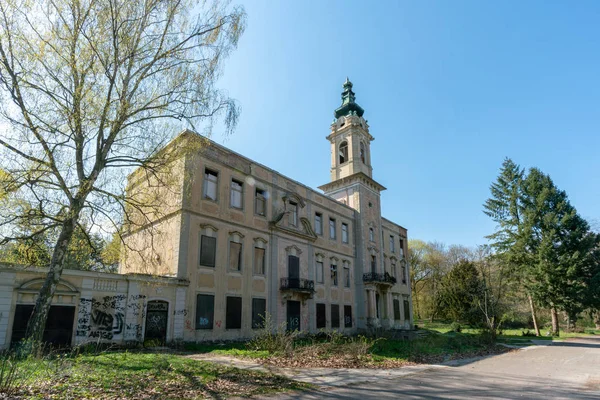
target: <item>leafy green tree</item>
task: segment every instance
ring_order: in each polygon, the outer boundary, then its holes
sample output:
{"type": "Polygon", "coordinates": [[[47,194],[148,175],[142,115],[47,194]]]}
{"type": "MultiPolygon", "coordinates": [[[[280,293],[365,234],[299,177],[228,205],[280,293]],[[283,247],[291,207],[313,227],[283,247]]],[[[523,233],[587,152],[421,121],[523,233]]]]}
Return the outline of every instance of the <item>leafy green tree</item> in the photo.
{"type": "Polygon", "coordinates": [[[130,210],[142,210],[153,205],[135,203],[125,191],[126,174],[137,168],[149,175],[173,164],[184,148],[171,153],[159,151],[180,129],[210,126],[216,116],[224,116],[227,133],[234,128],[240,110],[235,102],[215,87],[225,58],[236,46],[245,26],[245,11],[239,7],[231,7],[227,1],[131,0],[41,0],[37,1],[1,0],[0,6],[0,120],[4,128],[0,141],[0,167],[11,175],[18,189],[12,194],[36,206],[29,209],[21,207],[0,210],[0,244],[24,239],[12,233],[11,227],[20,220],[35,219],[38,224],[33,236],[48,231],[53,240],[47,276],[37,298],[26,336],[34,342],[41,341],[51,303],[80,220],[92,221],[99,227],[113,225],[114,230],[127,219],[121,214],[130,210]]]}
{"type": "Polygon", "coordinates": [[[465,321],[474,325],[481,323],[480,313],[478,306],[478,299],[481,297],[483,288],[481,278],[477,269],[473,262],[463,259],[458,262],[444,277],[442,283],[442,288],[439,293],[441,308],[446,315],[455,321],[465,321]]]}

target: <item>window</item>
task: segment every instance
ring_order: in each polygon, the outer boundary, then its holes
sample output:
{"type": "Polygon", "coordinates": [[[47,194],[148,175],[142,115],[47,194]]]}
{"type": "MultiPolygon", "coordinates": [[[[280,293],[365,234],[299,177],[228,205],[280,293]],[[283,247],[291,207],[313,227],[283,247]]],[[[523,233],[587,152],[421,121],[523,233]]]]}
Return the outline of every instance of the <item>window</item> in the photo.
{"type": "Polygon", "coordinates": [[[360,145],[360,158],[362,163],[366,163],[366,156],[365,147],[363,142],[361,142],[360,145]]]}
{"type": "Polygon", "coordinates": [[[316,264],[316,277],[317,283],[324,283],[324,266],[322,261],[317,261],[316,264]]]}
{"type": "Polygon", "coordinates": [[[353,327],[352,326],[352,307],[349,305],[345,305],[344,308],[344,327],[349,328],[353,327]]]}
{"type": "Polygon", "coordinates": [[[258,215],[265,216],[266,214],[266,193],[264,190],[256,188],[255,191],[255,213],[258,215]]]}
{"type": "Polygon", "coordinates": [[[317,329],[322,328],[326,328],[326,305],[321,303],[317,303],[316,306],[316,325],[317,329]]]}
{"type": "Polygon", "coordinates": [[[241,271],[242,257],[242,244],[230,241],[229,252],[229,269],[236,271],[241,271]]]}
{"type": "Polygon", "coordinates": [[[201,237],[200,256],[200,260],[199,262],[201,266],[215,267],[216,251],[216,238],[203,235],[201,237]]]}
{"type": "Polygon", "coordinates": [[[402,282],[403,284],[407,284],[407,273],[406,264],[405,262],[401,262],[402,266],[402,282]]]}
{"type": "Polygon", "coordinates": [[[348,288],[350,287],[350,269],[349,267],[345,267],[343,268],[344,272],[344,286],[348,288]]]}
{"type": "Polygon", "coordinates": [[[374,242],[374,232],[373,228],[369,228],[369,240],[372,242],[374,242]]]}
{"type": "Polygon", "coordinates": [[[394,299],[393,302],[394,320],[399,320],[401,319],[400,310],[400,300],[398,299],[394,299]]]}
{"type": "Polygon", "coordinates": [[[297,226],[298,220],[298,208],[296,203],[292,202],[289,203],[290,206],[289,223],[294,226],[297,226]]]}
{"type": "Polygon", "coordinates": [[[337,286],[338,284],[338,278],[337,269],[337,265],[332,264],[331,267],[331,275],[332,285],[337,286]]]}
{"type": "Polygon", "coordinates": [[[196,313],[196,329],[213,329],[214,311],[214,295],[197,294],[196,313]]]}
{"type": "Polygon", "coordinates": [[[390,252],[394,253],[395,251],[395,245],[394,236],[392,235],[390,235],[389,240],[389,244],[390,252]]]}
{"type": "Polygon", "coordinates": [[[242,297],[232,297],[228,296],[226,299],[226,329],[241,329],[242,303],[242,297]]]}
{"type": "Polygon", "coordinates": [[[392,275],[395,279],[399,278],[397,276],[397,269],[396,265],[392,260],[391,273],[392,275]]]}
{"type": "Polygon", "coordinates": [[[243,205],[243,183],[232,178],[231,184],[230,203],[231,207],[242,209],[243,205]]]}
{"type": "Polygon", "coordinates": [[[334,328],[339,328],[340,324],[340,320],[339,305],[335,304],[331,304],[331,327],[334,328]]]}
{"type": "Polygon", "coordinates": [[[260,329],[264,327],[264,323],[266,312],[266,299],[254,298],[252,300],[252,329],[260,329]]]}
{"type": "Polygon", "coordinates": [[[322,224],[323,222],[323,218],[321,213],[315,213],[315,232],[320,235],[324,234],[323,233],[323,228],[322,224]]]}
{"type": "Polygon", "coordinates": [[[336,239],[336,223],[335,219],[331,218],[329,220],[330,239],[336,239]]]}
{"type": "Polygon", "coordinates": [[[401,257],[404,257],[404,240],[402,239],[400,239],[400,242],[399,253],[401,257]]]}
{"type": "Polygon", "coordinates": [[[342,242],[344,243],[348,243],[349,241],[348,224],[344,223],[342,223],[342,242]]]}
{"type": "Polygon", "coordinates": [[[348,143],[345,141],[341,143],[339,147],[339,164],[342,164],[348,161],[348,143]]]}
{"type": "Polygon", "coordinates": [[[265,249],[256,247],[254,249],[254,274],[260,275],[264,275],[265,273],[265,249]]]}
{"type": "Polygon", "coordinates": [[[409,320],[410,318],[410,308],[409,301],[405,299],[403,303],[404,305],[404,318],[405,320],[409,320]]]}
{"type": "Polygon", "coordinates": [[[371,258],[371,271],[372,273],[376,273],[377,269],[376,255],[372,255],[371,258]]]}
{"type": "Polygon", "coordinates": [[[204,198],[209,199],[215,201],[217,200],[218,188],[218,173],[209,169],[205,169],[205,175],[203,193],[204,198]]]}

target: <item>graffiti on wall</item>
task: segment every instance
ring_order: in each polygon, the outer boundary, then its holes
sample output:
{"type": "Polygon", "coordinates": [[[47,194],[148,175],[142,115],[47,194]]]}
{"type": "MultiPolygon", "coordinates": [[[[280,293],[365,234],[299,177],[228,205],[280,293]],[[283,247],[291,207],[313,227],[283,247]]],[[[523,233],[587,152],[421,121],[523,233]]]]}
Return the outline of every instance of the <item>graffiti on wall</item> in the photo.
{"type": "Polygon", "coordinates": [[[142,326],[142,322],[146,315],[146,309],[147,305],[146,300],[146,296],[141,294],[134,295],[130,295],[127,302],[127,322],[125,326],[125,334],[124,336],[125,340],[141,341],[143,337],[142,326]]]}

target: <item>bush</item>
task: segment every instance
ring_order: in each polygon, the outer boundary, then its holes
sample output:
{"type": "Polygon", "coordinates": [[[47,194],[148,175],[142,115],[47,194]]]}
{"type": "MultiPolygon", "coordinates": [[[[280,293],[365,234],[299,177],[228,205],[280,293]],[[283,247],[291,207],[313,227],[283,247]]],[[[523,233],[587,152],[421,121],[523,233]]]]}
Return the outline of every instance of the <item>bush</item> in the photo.
{"type": "Polygon", "coordinates": [[[522,331],[521,334],[522,336],[527,337],[535,337],[536,335],[536,333],[531,331],[528,329],[529,330],[522,331]]]}
{"type": "Polygon", "coordinates": [[[294,348],[294,341],[300,333],[299,331],[288,331],[286,321],[277,326],[268,312],[263,319],[264,322],[262,331],[250,341],[247,344],[248,349],[258,351],[267,351],[273,353],[283,353],[287,355],[291,355],[294,348]]]}
{"type": "Polygon", "coordinates": [[[462,331],[462,327],[460,323],[456,322],[452,322],[452,323],[450,326],[450,331],[459,333],[462,331]]]}

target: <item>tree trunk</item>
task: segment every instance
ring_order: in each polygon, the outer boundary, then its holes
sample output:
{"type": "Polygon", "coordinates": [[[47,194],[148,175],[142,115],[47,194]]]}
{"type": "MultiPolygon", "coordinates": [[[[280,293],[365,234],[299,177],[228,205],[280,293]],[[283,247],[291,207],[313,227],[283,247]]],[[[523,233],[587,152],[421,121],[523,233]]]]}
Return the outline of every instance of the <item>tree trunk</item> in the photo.
{"type": "Polygon", "coordinates": [[[80,211],[82,207],[72,207],[68,214],[70,217],[63,222],[62,228],[58,239],[53,251],[52,257],[48,272],[33,309],[32,314],[28,323],[26,333],[26,339],[34,346],[42,342],[43,334],[52,300],[54,294],[58,283],[61,277],[63,269],[63,262],[73,235],[80,211]]]}
{"type": "Polygon", "coordinates": [[[528,295],[529,302],[531,310],[534,327],[536,335],[537,336],[541,336],[537,321],[536,314],[536,312],[533,300],[531,296],[532,295],[528,295]]]}
{"type": "Polygon", "coordinates": [[[596,311],[596,313],[594,315],[594,321],[595,327],[596,329],[600,329],[600,311],[596,311]]]}
{"type": "Polygon", "coordinates": [[[552,326],[552,335],[555,336],[559,336],[560,332],[558,317],[558,314],[556,309],[553,305],[551,308],[552,326]]]}

